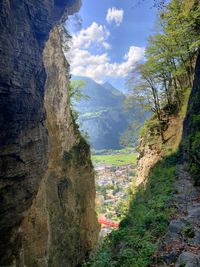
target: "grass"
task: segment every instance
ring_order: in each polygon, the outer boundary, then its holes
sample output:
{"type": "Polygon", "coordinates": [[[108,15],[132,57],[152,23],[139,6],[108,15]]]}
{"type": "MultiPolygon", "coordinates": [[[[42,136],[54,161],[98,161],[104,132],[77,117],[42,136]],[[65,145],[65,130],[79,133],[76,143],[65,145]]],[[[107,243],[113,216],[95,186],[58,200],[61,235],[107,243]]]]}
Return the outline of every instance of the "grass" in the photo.
{"type": "Polygon", "coordinates": [[[124,154],[124,152],[120,153],[119,151],[119,154],[109,155],[93,155],[92,157],[92,161],[94,161],[96,163],[109,164],[117,166],[123,166],[121,165],[131,164],[135,165],[137,160],[137,155],[136,153],[128,154],[124,154]]]}
{"type": "Polygon", "coordinates": [[[174,191],[174,184],[176,177],[176,165],[177,157],[174,155],[166,158],[156,164],[151,170],[147,184],[140,187],[132,195],[129,205],[129,209],[126,214],[125,219],[122,221],[118,230],[112,232],[105,240],[102,246],[97,253],[85,266],[96,267],[140,267],[151,266],[153,263],[153,256],[157,247],[159,238],[166,230],[169,220],[169,216],[172,211],[168,204],[174,191]]]}

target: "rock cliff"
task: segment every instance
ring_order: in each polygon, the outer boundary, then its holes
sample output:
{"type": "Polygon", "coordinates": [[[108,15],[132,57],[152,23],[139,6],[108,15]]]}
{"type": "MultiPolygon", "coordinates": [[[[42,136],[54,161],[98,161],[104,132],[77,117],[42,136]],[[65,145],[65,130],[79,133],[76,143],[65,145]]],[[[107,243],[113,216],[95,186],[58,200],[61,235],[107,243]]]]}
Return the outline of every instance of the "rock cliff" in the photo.
{"type": "Polygon", "coordinates": [[[179,145],[181,141],[182,134],[183,128],[183,121],[184,117],[180,114],[178,115],[166,115],[164,119],[165,121],[165,126],[164,137],[166,143],[162,144],[159,134],[155,134],[155,129],[154,125],[146,132],[145,136],[141,137],[139,148],[139,155],[137,169],[137,176],[136,185],[138,185],[145,181],[148,176],[149,172],[154,165],[160,160],[170,153],[174,151],[175,152],[179,145]]]}
{"type": "Polygon", "coordinates": [[[196,185],[200,185],[200,145],[200,106],[199,102],[200,96],[200,53],[197,58],[195,70],[195,75],[194,79],[193,86],[190,97],[189,102],[187,114],[184,123],[183,140],[182,144],[183,146],[184,158],[188,165],[188,169],[194,178],[195,182],[196,185]]]}
{"type": "Polygon", "coordinates": [[[70,13],[78,9],[80,5],[79,1],[69,0],[42,1],[38,0],[22,0],[20,4],[17,0],[3,0],[0,4],[0,34],[1,38],[0,47],[0,60],[2,65],[0,73],[0,178],[0,265],[27,266],[77,266],[94,246],[98,230],[94,209],[94,202],[95,192],[93,171],[90,159],[89,149],[77,130],[70,111],[69,104],[68,85],[69,67],[63,57],[60,33],[58,26],[70,13]]]}

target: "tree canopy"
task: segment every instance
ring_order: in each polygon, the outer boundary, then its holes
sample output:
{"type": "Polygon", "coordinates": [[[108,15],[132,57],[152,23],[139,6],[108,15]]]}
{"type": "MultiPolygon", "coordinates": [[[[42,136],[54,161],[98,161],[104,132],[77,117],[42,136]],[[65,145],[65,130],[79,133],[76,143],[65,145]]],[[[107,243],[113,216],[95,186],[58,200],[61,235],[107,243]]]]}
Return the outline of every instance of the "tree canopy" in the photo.
{"type": "Polygon", "coordinates": [[[200,40],[199,34],[200,16],[200,6],[197,0],[173,0],[168,4],[163,6],[159,13],[159,31],[154,35],[149,37],[148,43],[145,54],[145,61],[143,64],[139,64],[130,74],[129,83],[132,93],[130,97],[134,100],[134,104],[140,104],[144,108],[153,112],[160,124],[160,133],[163,140],[162,130],[163,120],[163,109],[167,110],[170,113],[178,112],[180,109],[185,90],[190,86],[191,89],[194,72],[194,65],[199,50],[200,40]]]}

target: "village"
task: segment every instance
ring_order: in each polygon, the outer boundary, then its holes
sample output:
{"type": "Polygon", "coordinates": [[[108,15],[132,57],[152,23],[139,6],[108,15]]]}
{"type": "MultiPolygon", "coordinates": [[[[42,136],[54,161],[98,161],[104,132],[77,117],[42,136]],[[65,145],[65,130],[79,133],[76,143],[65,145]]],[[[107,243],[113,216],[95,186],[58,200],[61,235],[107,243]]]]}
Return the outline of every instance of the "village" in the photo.
{"type": "MultiPolygon", "coordinates": [[[[120,222],[127,208],[126,206],[130,189],[131,182],[132,182],[135,175],[134,168],[132,164],[128,164],[119,166],[97,163],[99,164],[95,164],[96,180],[96,208],[98,215],[99,221],[101,222],[106,220],[106,222],[112,222],[116,224],[120,222]]],[[[101,236],[105,236],[112,231],[112,227],[108,224],[106,225],[102,224],[101,236]]]]}

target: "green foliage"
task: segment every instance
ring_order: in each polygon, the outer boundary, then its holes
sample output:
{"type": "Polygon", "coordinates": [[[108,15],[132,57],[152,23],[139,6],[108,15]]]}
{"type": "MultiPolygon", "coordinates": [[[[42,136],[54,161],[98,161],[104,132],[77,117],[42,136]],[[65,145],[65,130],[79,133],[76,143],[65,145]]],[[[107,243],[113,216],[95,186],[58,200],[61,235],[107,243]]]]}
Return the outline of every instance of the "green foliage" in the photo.
{"type": "MultiPolygon", "coordinates": [[[[70,82],[69,89],[69,94],[71,102],[76,101],[80,101],[82,97],[83,98],[88,99],[88,96],[87,96],[81,92],[81,90],[85,85],[85,81],[81,80],[73,80],[70,82]]],[[[79,114],[76,110],[74,110],[72,106],[71,104],[72,116],[75,122],[77,121],[79,114]]]]}
{"type": "Polygon", "coordinates": [[[199,83],[197,83],[194,87],[194,91],[190,99],[190,104],[188,109],[188,113],[186,119],[184,132],[185,130],[183,142],[183,147],[185,159],[187,162],[187,168],[188,170],[192,175],[194,179],[196,185],[200,185],[200,108],[199,110],[200,88],[199,83]]]}
{"type": "Polygon", "coordinates": [[[128,210],[124,219],[121,223],[119,229],[112,232],[105,240],[102,246],[99,250],[97,254],[93,255],[89,263],[85,264],[85,266],[96,267],[105,267],[109,266],[118,267],[124,266],[125,267],[143,267],[153,265],[153,255],[157,246],[159,237],[164,233],[168,225],[169,214],[170,214],[169,202],[173,193],[176,176],[176,155],[172,155],[156,164],[151,171],[147,184],[142,186],[132,195],[128,210]]]}
{"type": "Polygon", "coordinates": [[[83,93],[82,95],[81,88],[83,88],[85,85],[85,81],[81,80],[72,80],[70,83],[69,90],[70,98],[74,98],[72,99],[76,101],[80,101],[80,100],[82,97],[87,98],[87,95],[86,97],[83,93]]]}
{"type": "Polygon", "coordinates": [[[174,114],[180,111],[184,97],[188,87],[191,89],[194,70],[193,66],[197,55],[200,42],[198,25],[199,27],[200,8],[195,0],[185,0],[183,1],[173,0],[165,6],[160,13],[160,31],[155,35],[150,37],[146,51],[146,61],[142,64],[138,65],[130,75],[129,86],[132,91],[132,105],[140,105],[145,109],[153,112],[160,124],[159,132],[164,143],[163,129],[162,125],[163,119],[163,109],[170,114],[174,114]]]}

